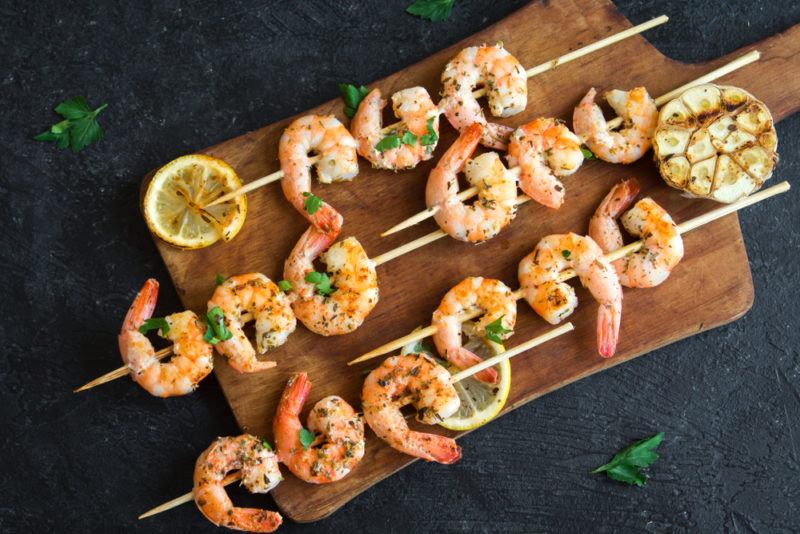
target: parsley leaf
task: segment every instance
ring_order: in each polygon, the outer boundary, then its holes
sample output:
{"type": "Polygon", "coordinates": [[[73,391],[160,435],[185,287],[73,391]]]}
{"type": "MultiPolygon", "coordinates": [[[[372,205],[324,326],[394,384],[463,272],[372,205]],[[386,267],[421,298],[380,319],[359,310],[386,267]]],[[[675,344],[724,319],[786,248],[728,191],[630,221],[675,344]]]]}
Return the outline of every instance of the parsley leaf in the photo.
{"type": "Polygon", "coordinates": [[[311,271],[304,276],[305,281],[314,284],[318,294],[326,296],[334,292],[335,288],[331,286],[330,280],[327,274],[314,271],[311,271]]]}
{"type": "Polygon", "coordinates": [[[221,274],[217,273],[215,277],[215,282],[217,286],[219,286],[223,284],[225,280],[225,277],[221,274]]]}
{"type": "Polygon", "coordinates": [[[90,144],[102,140],[103,133],[96,119],[97,115],[108,106],[104,103],[93,111],[83,97],[76,97],[62,102],[55,107],[55,111],[65,119],[54,124],[46,131],[34,137],[36,141],[55,142],[58,149],[64,149],[70,146],[73,152],[77,153],[90,144]]]}
{"type": "Polygon", "coordinates": [[[375,149],[381,152],[390,149],[398,148],[401,144],[401,140],[399,136],[395,134],[390,134],[385,137],[375,145],[375,149]]]}
{"type": "Polygon", "coordinates": [[[273,450],[271,446],[267,440],[265,439],[263,439],[261,443],[261,446],[268,451],[272,451],[273,450]]]}
{"type": "Polygon", "coordinates": [[[444,21],[449,17],[455,0],[417,0],[406,8],[406,12],[413,15],[435,22],[444,21]]]}
{"type": "Polygon", "coordinates": [[[653,451],[659,446],[663,439],[664,433],[660,432],[655,435],[633,443],[618,452],[610,462],[595,469],[590,473],[605,472],[609,478],[632,485],[643,486],[648,478],[638,469],[650,466],[659,456],[653,451]]]}
{"type": "Polygon", "coordinates": [[[562,256],[566,259],[569,259],[571,255],[571,251],[566,249],[563,249],[561,252],[562,256]]]}
{"type": "Polygon", "coordinates": [[[345,103],[344,112],[347,117],[352,118],[358,108],[361,101],[370,91],[362,85],[358,87],[352,84],[340,83],[339,88],[340,93],[345,103]]]}
{"type": "Polygon", "coordinates": [[[309,192],[304,192],[303,195],[305,198],[303,206],[306,212],[310,215],[312,215],[317,212],[323,203],[321,198],[309,192]]]}
{"type": "Polygon", "coordinates": [[[282,291],[287,292],[292,290],[293,288],[292,284],[287,280],[280,280],[277,285],[282,291]]]}
{"type": "Polygon", "coordinates": [[[205,315],[204,319],[207,326],[204,336],[204,340],[208,343],[214,345],[221,341],[225,341],[231,338],[232,334],[227,328],[224,323],[224,315],[221,309],[217,306],[215,306],[205,315]]]}
{"type": "Polygon", "coordinates": [[[402,143],[406,145],[412,146],[416,144],[418,137],[418,136],[409,131],[405,131],[401,139],[402,143]]]}
{"type": "Polygon", "coordinates": [[[160,329],[161,335],[166,336],[170,329],[169,325],[165,318],[147,318],[139,328],[139,333],[145,334],[151,330],[160,329]]]}
{"type": "Polygon", "coordinates": [[[485,334],[487,339],[496,343],[501,344],[503,343],[503,338],[499,337],[505,334],[514,332],[513,330],[507,329],[502,325],[503,314],[494,321],[490,323],[485,326],[485,334]]]}
{"type": "Polygon", "coordinates": [[[311,445],[316,437],[315,433],[310,431],[305,428],[301,428],[300,431],[299,439],[304,451],[307,451],[309,446],[311,445]]]}
{"type": "Polygon", "coordinates": [[[585,159],[588,160],[597,159],[595,155],[592,151],[585,147],[581,146],[581,151],[585,159]]]}
{"type": "Polygon", "coordinates": [[[433,122],[436,117],[432,117],[428,119],[426,124],[428,133],[424,135],[420,136],[420,142],[423,146],[427,146],[434,145],[438,140],[438,136],[433,127],[433,122]]]}

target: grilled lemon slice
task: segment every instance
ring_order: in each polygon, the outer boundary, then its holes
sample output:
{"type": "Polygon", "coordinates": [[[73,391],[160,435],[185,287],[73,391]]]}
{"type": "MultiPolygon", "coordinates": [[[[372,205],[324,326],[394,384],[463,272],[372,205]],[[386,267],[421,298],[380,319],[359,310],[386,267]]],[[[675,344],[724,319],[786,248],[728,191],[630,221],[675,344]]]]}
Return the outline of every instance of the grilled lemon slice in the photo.
{"type": "Polygon", "coordinates": [[[214,206],[203,208],[210,202],[242,186],[241,182],[233,169],[222,160],[201,154],[192,154],[175,159],[162,167],[156,172],[147,188],[142,207],[146,222],[151,232],[169,244],[186,249],[196,249],[206,247],[220,240],[229,241],[239,232],[245,220],[247,207],[245,194],[214,206]]]}
{"type": "Polygon", "coordinates": [[[687,90],[661,108],[653,143],[655,158],[661,174],[667,184],[697,197],[709,198],[726,203],[731,203],[757,190],[771,175],[778,160],[777,137],[772,117],[765,104],[746,91],[735,87],[704,84],[687,90]]]}

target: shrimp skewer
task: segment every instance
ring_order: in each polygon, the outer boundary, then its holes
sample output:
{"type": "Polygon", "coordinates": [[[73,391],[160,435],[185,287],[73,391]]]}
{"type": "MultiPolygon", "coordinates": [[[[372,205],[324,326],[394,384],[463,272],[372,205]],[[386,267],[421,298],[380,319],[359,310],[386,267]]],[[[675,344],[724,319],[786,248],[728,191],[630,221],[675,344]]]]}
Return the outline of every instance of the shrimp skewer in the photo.
{"type": "MultiPolygon", "coordinates": [[[[525,342],[503,353],[493,356],[474,366],[461,371],[450,376],[450,382],[453,384],[495,365],[545,343],[557,337],[574,330],[574,326],[569,322],[525,342]]],[[[142,514],[137,518],[142,519],[153,516],[193,500],[193,493],[189,492],[155,507],[142,514]]],[[[221,482],[221,485],[226,486],[238,481],[243,477],[239,471],[228,474],[221,482]]]]}
{"type": "MultiPolygon", "coordinates": [[[[773,186],[743,198],[734,203],[719,207],[709,212],[684,222],[677,225],[678,232],[682,235],[739,210],[790,190],[790,183],[782,182],[773,186]]],[[[348,365],[356,364],[399,349],[408,344],[433,335],[438,330],[433,325],[417,330],[400,338],[386,343],[350,361],[348,365]]],[[[604,255],[605,259],[612,262],[624,257],[638,250],[643,246],[643,242],[639,240],[604,255]]],[[[558,281],[565,281],[578,275],[572,269],[566,269],[559,274],[558,281]]],[[[462,322],[474,319],[482,313],[478,310],[463,314],[459,317],[462,322]]],[[[522,290],[518,289],[512,294],[516,300],[523,298],[522,290]]]]}
{"type": "MultiPolygon", "coordinates": [[[[760,57],[760,53],[754,50],[743,55],[729,63],[675,89],[655,99],[656,106],[660,106],[668,102],[689,88],[704,84],[718,79],[744,66],[757,61],[760,57]]],[[[439,206],[432,206],[401,222],[380,234],[382,238],[405,229],[436,215],[440,208],[439,206]]],[[[458,194],[461,201],[465,200],[478,194],[478,188],[471,187],[458,194]]],[[[618,128],[622,123],[622,118],[618,117],[607,122],[608,129],[618,128]]],[[[531,199],[526,195],[517,197],[517,206],[531,199]]],[[[520,172],[519,168],[512,166],[509,172],[516,173],[520,172]]],[[[437,237],[443,237],[447,234],[442,233],[437,237]]],[[[429,239],[425,244],[433,241],[435,239],[429,239]]]]}
{"type": "MultiPolygon", "coordinates": [[[[530,78],[585,56],[591,53],[639,34],[665,23],[669,20],[665,14],[632,27],[535,66],[525,71],[525,77],[530,78]]],[[[203,207],[209,207],[224,202],[273,182],[281,180],[284,172],[280,170],[248,183],[240,188],[217,199],[203,207]]],[[[383,128],[380,133],[389,134],[403,129],[402,123],[395,123],[383,128]]],[[[479,98],[485,94],[486,89],[482,87],[472,92],[472,98],[479,98]]],[[[312,164],[318,161],[318,157],[311,157],[308,162],[312,164]]]]}

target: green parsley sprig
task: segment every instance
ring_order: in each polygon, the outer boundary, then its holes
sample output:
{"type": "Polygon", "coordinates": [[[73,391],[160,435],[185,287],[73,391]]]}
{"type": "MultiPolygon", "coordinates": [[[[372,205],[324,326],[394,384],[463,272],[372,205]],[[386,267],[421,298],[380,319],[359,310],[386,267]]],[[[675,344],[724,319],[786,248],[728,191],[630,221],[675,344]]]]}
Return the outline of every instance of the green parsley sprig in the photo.
{"type": "Polygon", "coordinates": [[[307,451],[309,446],[312,444],[316,437],[315,433],[310,431],[303,427],[301,427],[299,438],[302,447],[304,451],[307,451]]]}
{"type": "Polygon", "coordinates": [[[345,103],[344,112],[347,117],[352,118],[358,108],[361,101],[366,97],[369,91],[364,85],[358,86],[346,83],[340,83],[339,88],[340,94],[345,103]]]}
{"type": "Polygon", "coordinates": [[[315,288],[318,294],[325,296],[329,295],[336,290],[331,284],[330,279],[326,273],[311,271],[304,276],[305,281],[315,285],[315,288]]]}
{"type": "Polygon", "coordinates": [[[207,327],[204,335],[204,340],[208,343],[214,345],[222,341],[227,341],[232,337],[232,333],[227,328],[224,322],[224,314],[219,306],[215,306],[203,317],[207,327]]]}
{"type": "Polygon", "coordinates": [[[323,200],[319,197],[309,192],[303,192],[303,195],[305,198],[303,205],[306,212],[310,215],[312,215],[318,211],[323,204],[323,200]]]}
{"type": "Polygon", "coordinates": [[[143,323],[138,329],[140,333],[145,334],[152,330],[160,329],[161,335],[166,336],[170,329],[169,325],[165,318],[147,318],[143,323]]]}
{"type": "Polygon", "coordinates": [[[663,440],[664,433],[660,432],[655,435],[635,442],[622,449],[614,456],[610,462],[595,469],[590,473],[598,473],[605,472],[609,478],[632,485],[643,486],[648,478],[638,469],[648,467],[660,457],[654,452],[663,440]]]}
{"type": "Polygon", "coordinates": [[[406,8],[407,13],[435,22],[440,22],[446,20],[450,16],[455,0],[417,0],[406,8]]]}
{"type": "Polygon", "coordinates": [[[33,138],[38,141],[55,142],[58,149],[65,149],[69,146],[75,154],[90,144],[99,141],[103,136],[103,132],[97,120],[97,115],[109,105],[105,103],[93,110],[89,106],[84,97],[75,97],[62,102],[55,107],[55,111],[65,119],[54,124],[47,130],[33,138]]]}
{"type": "Polygon", "coordinates": [[[485,326],[485,337],[489,340],[499,344],[503,343],[502,335],[513,332],[513,330],[507,329],[502,325],[503,314],[494,321],[485,326]]]}

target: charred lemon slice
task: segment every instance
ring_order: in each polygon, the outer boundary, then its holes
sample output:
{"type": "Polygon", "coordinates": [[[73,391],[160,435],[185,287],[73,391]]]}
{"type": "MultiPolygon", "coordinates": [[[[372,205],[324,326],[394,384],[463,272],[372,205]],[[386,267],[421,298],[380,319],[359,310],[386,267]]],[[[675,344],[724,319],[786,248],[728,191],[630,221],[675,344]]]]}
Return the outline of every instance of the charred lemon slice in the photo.
{"type": "Polygon", "coordinates": [[[147,188],[143,203],[143,211],[146,222],[151,232],[169,244],[186,249],[196,249],[206,247],[220,240],[229,241],[238,233],[244,222],[247,208],[245,194],[214,206],[204,207],[216,199],[241,187],[241,182],[233,169],[222,160],[205,155],[193,154],[175,159],[162,167],[156,172],[147,188]]]}
{"type": "Polygon", "coordinates": [[[770,178],[777,163],[777,137],[772,117],[766,105],[744,90],[731,86],[704,84],[687,90],[661,108],[653,142],[655,158],[661,174],[668,185],[684,191],[693,196],[712,199],[726,203],[731,203],[759,189],[766,180],[770,178]]]}

